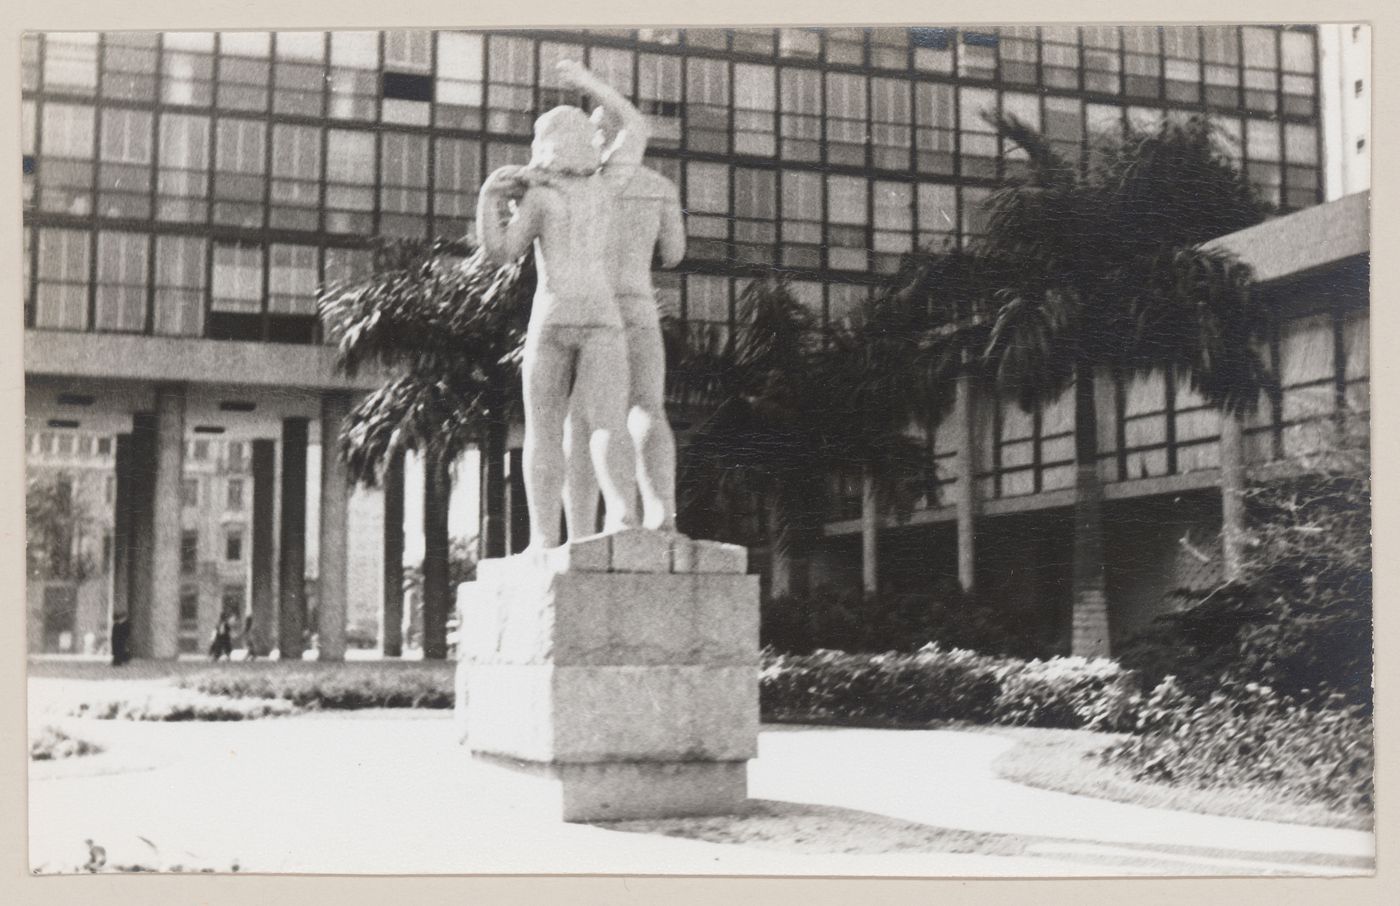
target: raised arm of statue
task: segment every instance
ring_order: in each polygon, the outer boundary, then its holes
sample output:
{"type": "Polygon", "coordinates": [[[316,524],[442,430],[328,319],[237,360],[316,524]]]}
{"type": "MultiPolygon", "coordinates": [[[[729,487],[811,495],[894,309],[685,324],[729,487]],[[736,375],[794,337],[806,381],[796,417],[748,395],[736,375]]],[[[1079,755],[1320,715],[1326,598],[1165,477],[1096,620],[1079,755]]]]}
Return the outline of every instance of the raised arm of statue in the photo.
{"type": "Polygon", "coordinates": [[[576,61],[566,60],[557,64],[557,70],[561,81],[590,95],[614,118],[618,126],[616,138],[603,152],[603,172],[613,181],[621,180],[622,185],[641,164],[649,138],[649,129],[645,116],[621,94],[576,61]]]}
{"type": "Polygon", "coordinates": [[[487,257],[499,265],[515,260],[527,252],[540,231],[539,200],[530,189],[532,183],[524,175],[524,168],[516,166],[498,168],[485,181],[479,193],[477,219],[480,242],[487,257]],[[515,209],[513,213],[508,209],[510,201],[515,201],[515,209]]]}

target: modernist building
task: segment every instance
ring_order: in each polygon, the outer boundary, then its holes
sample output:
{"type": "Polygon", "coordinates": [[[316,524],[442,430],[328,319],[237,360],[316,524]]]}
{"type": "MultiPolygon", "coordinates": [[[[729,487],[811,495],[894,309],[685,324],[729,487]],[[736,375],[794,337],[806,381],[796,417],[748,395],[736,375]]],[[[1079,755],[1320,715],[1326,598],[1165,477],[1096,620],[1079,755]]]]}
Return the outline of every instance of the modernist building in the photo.
{"type": "MultiPolygon", "coordinates": [[[[999,108],[1038,126],[1075,154],[1091,132],[1207,110],[1230,136],[1249,176],[1281,209],[1305,208],[1322,200],[1317,34],[1310,27],[1068,27],[678,30],[133,33],[27,35],[23,47],[26,404],[31,432],[89,432],[112,441],[113,550],[108,608],[132,613],[140,653],[167,657],[179,650],[182,482],[197,469],[189,444],[200,437],[247,443],[248,601],[264,644],[296,652],[302,644],[308,550],[315,568],[322,655],[341,656],[348,592],[375,582],[345,580],[354,527],[344,471],[328,456],[307,507],[307,449],[332,443],[353,396],[375,381],[337,376],[314,314],[319,285],[368,270],[374,238],[468,234],[480,179],[498,165],[525,161],[534,115],[573,97],[553,81],[553,62],[578,57],[632,97],[654,122],[649,162],[682,186],[691,246],[681,269],[657,277],[664,305],[687,320],[733,330],[736,298],[750,279],[781,269],[802,301],[823,318],[841,318],[916,246],[966,243],[984,227],[980,203],[1019,163],[980,116],[999,108]]],[[[1066,507],[1074,474],[1065,406],[1026,417],[994,404],[975,461],[985,532],[1015,534],[1066,507]]],[[[1197,403],[1168,378],[1112,393],[1114,445],[1104,461],[1121,498],[1162,496],[1162,485],[1213,467],[1209,426],[1197,403]]],[[[914,547],[942,552],[948,469],[932,470],[914,547]]],[[[942,430],[929,441],[930,464],[957,459],[942,430]]],[[[837,521],[830,530],[836,547],[859,526],[837,521]]],[[[44,624],[42,597],[30,619],[44,624]]],[[[222,592],[199,607],[221,608],[222,592]]]]}

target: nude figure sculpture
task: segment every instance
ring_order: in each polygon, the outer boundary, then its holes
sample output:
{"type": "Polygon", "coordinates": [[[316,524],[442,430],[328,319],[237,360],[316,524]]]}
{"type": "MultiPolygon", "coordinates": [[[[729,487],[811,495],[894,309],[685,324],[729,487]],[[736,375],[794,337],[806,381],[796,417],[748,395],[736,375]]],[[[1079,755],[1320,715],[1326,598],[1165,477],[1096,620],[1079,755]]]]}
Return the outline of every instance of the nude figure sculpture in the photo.
{"type": "MultiPolygon", "coordinates": [[[[636,452],[637,482],[641,490],[643,527],[670,532],[675,529],[675,443],[664,408],[665,359],[658,312],[651,277],[654,252],[663,267],[672,268],[684,257],[686,237],[678,189],[667,177],[642,166],[625,186],[617,206],[608,245],[608,265],[625,328],[629,380],[627,425],[636,452]]],[[[595,532],[599,487],[585,455],[590,428],[582,398],[572,406],[566,430],[567,480],[564,495],[569,537],[575,540],[595,532]]],[[[606,135],[614,125],[604,108],[593,116],[606,135]]]]}
{"type": "Polygon", "coordinates": [[[503,263],[521,256],[533,245],[538,276],[522,363],[525,416],[523,471],[531,528],[529,548],[536,552],[559,545],[561,495],[565,479],[564,422],[571,403],[587,419],[589,457],[605,503],[605,532],[637,525],[632,445],[626,432],[628,404],[628,358],[622,318],[614,292],[608,253],[609,224],[622,191],[637,173],[648,141],[644,116],[618,93],[574,61],[558,63],[560,81],[588,93],[620,123],[615,142],[605,149],[603,134],[579,107],[558,106],[537,119],[529,166],[497,168],[479,191],[478,221],[482,246],[489,259],[503,263]]]}

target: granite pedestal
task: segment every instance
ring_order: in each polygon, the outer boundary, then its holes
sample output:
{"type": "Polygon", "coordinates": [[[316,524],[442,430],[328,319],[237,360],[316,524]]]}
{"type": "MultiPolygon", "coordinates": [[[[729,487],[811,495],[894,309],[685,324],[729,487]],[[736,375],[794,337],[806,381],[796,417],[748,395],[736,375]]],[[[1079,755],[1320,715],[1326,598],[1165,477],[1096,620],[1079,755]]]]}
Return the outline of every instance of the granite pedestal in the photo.
{"type": "Polygon", "coordinates": [[[746,575],[745,548],[641,529],[583,539],[536,556],[526,554],[479,563],[477,581],[459,586],[458,725],[475,759],[492,774],[492,783],[507,786],[523,808],[568,821],[721,814],[735,810],[746,798],[747,761],[756,755],[758,720],[758,577],[746,575]]]}

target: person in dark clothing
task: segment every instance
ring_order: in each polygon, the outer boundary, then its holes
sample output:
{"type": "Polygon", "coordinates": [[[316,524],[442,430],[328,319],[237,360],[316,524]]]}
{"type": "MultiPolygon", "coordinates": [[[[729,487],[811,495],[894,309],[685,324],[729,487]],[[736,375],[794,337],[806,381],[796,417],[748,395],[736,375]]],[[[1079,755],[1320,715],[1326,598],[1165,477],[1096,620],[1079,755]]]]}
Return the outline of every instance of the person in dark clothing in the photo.
{"type": "Polygon", "coordinates": [[[122,666],[130,660],[129,646],[130,630],[128,616],[124,611],[114,614],[111,632],[111,640],[112,662],[113,666],[122,666]]]}
{"type": "Polygon", "coordinates": [[[221,617],[213,637],[210,648],[210,656],[212,661],[217,661],[222,657],[231,660],[232,648],[232,619],[226,614],[221,617]]]}
{"type": "Polygon", "coordinates": [[[254,618],[252,614],[249,614],[245,617],[243,629],[243,641],[246,653],[244,658],[250,661],[255,659],[258,655],[255,644],[254,637],[254,618]]]}

